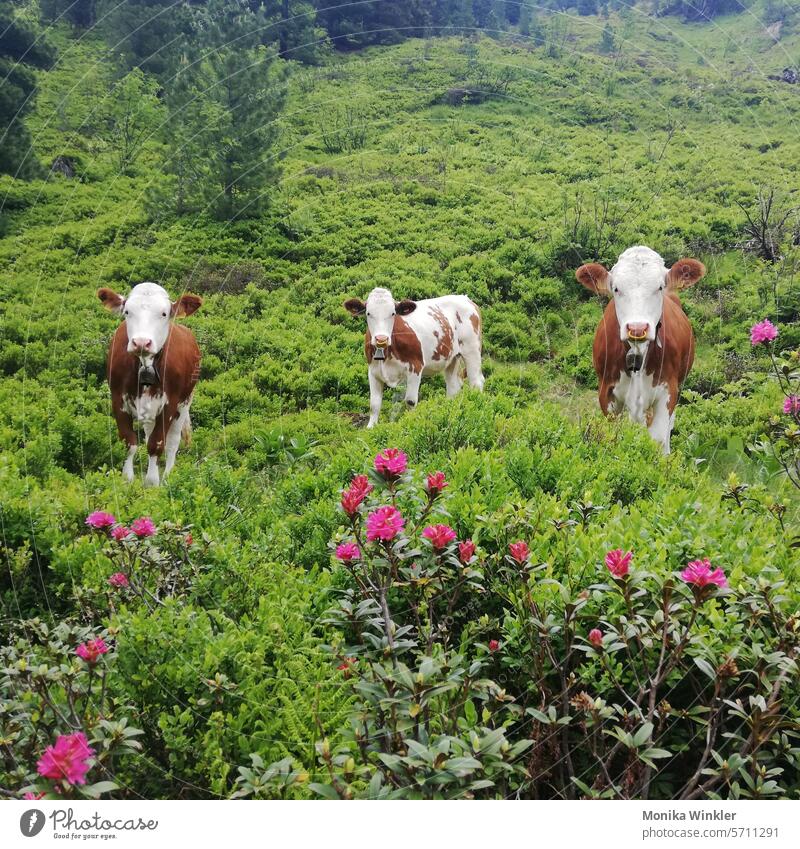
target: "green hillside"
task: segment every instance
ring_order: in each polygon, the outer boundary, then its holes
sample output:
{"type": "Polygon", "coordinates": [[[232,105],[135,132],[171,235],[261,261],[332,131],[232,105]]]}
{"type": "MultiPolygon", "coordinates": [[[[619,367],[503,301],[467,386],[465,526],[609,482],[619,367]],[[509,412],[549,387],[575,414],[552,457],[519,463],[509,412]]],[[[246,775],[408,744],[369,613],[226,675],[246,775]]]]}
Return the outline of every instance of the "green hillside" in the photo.
{"type": "Polygon", "coordinates": [[[170,85],[145,73],[132,92],[146,131],[135,161],[121,169],[116,120],[126,68],[103,33],[51,24],[54,66],[32,70],[39,90],[26,122],[41,173],[26,180],[0,174],[0,502],[3,624],[0,786],[15,797],[37,782],[36,759],[54,735],[83,727],[101,756],[91,776],[113,797],[188,798],[251,796],[613,796],[798,797],[797,491],[767,446],[785,399],[763,348],[750,345],[750,325],[769,317],[780,330],[773,350],[788,357],[800,344],[798,177],[800,86],[772,78],[800,60],[800,25],[790,16],[769,31],[762,7],[696,24],[634,11],[605,17],[541,13],[531,34],[457,34],[324,54],[316,65],[288,61],[270,85],[287,87],[269,159],[280,173],[248,196],[253,209],[223,221],[209,203],[177,215],[170,159],[170,85]],[[600,416],[590,347],[603,305],[573,278],[583,261],[612,264],[623,249],[647,243],[671,263],[686,255],[701,259],[709,274],[681,297],[697,338],[697,358],[678,407],[672,454],[663,458],[642,428],[600,416]],[[100,285],[124,292],[145,279],[204,297],[201,310],[186,320],[203,350],[202,374],[192,408],[194,437],[162,488],[123,483],[124,448],[110,414],[104,359],[116,322],[95,297],[100,285]],[[401,390],[386,393],[380,425],[366,431],[369,394],[361,325],[341,304],[384,285],[399,299],[466,293],[483,314],[486,391],[446,400],[442,378],[424,379],[418,408],[406,411],[401,390]],[[332,551],[352,534],[339,495],[384,447],[404,450],[412,470],[395,491],[374,473],[373,507],[389,496],[408,519],[408,552],[375,553],[376,567],[394,570],[384,592],[395,615],[395,649],[379,604],[332,551]],[[768,694],[778,678],[783,724],[754,747],[745,724],[721,700],[768,694]],[[775,220],[787,213],[774,262],[758,254],[745,217],[772,190],[775,220]],[[709,715],[719,734],[714,751],[744,751],[741,769],[691,784],[709,715]],[[452,548],[447,563],[418,534],[424,523],[445,523],[479,547],[469,575],[452,548]],[[117,543],[85,527],[87,513],[108,510],[121,522],[152,516],[158,534],[117,543]],[[712,599],[675,578],[688,561],[707,557],[724,571],[734,593],[712,599]],[[98,633],[110,644],[101,704],[72,646],[98,633]],[[630,592],[609,577],[602,559],[612,549],[633,550],[638,577],[630,592]],[[652,672],[658,680],[658,716],[618,695],[652,672]],[[654,666],[668,594],[675,667],[654,666]],[[602,738],[600,757],[579,750],[565,773],[564,752],[591,733],[602,738]],[[424,473],[442,470],[450,486],[426,507],[424,473]],[[506,546],[520,538],[530,546],[529,572],[515,568],[506,546]],[[137,591],[109,588],[108,577],[116,571],[138,576],[137,591]],[[605,657],[585,637],[596,622],[606,635],[605,657]],[[68,157],[74,177],[47,172],[57,156],[68,157]],[[742,673],[718,672],[730,660],[742,673]]]}

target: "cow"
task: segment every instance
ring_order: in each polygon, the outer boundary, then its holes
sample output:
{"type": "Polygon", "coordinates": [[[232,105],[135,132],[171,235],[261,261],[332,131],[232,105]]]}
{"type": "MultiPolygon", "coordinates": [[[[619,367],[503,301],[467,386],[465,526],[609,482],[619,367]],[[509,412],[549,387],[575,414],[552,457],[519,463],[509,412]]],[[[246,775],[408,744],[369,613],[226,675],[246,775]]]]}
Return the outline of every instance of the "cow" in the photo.
{"type": "Polygon", "coordinates": [[[482,330],[480,313],[476,305],[466,296],[452,295],[416,301],[407,298],[396,302],[389,289],[378,287],[372,290],[365,302],[356,297],[345,301],[344,306],[353,316],[366,315],[367,326],[364,343],[370,390],[370,415],[367,427],[372,429],[377,424],[385,386],[394,387],[404,381],[406,385],[405,401],[410,408],[417,404],[421,379],[426,375],[443,372],[448,398],[456,395],[462,387],[462,361],[470,386],[483,390],[484,378],[481,369],[482,330]]]}
{"type": "Polygon", "coordinates": [[[198,379],[201,356],[195,337],[188,328],[175,323],[173,319],[193,314],[203,304],[200,297],[185,293],[172,303],[164,287],[151,282],[143,282],[134,287],[127,298],[108,288],[100,288],[96,294],[107,310],[125,318],[114,334],[108,350],[107,373],[112,402],[112,410],[120,437],[129,447],[122,471],[125,480],[132,481],[138,440],[134,425],[141,424],[146,438],[149,459],[145,482],[147,486],[159,486],[159,459],[166,450],[164,477],[173,469],[181,435],[188,444],[191,436],[190,409],[194,389],[198,379]]]}
{"type": "Polygon", "coordinates": [[[694,284],[706,274],[705,266],[694,258],[679,259],[669,270],[658,253],[646,246],[635,246],[624,251],[610,271],[598,263],[583,264],[576,272],[576,279],[590,291],[610,298],[595,334],[593,349],[593,364],[599,380],[599,403],[604,415],[617,414],[626,408],[631,419],[645,425],[653,439],[659,442],[665,454],[669,453],[676,405],[680,389],[693,363],[695,346],[692,327],[681,306],[677,292],[694,284]]]}

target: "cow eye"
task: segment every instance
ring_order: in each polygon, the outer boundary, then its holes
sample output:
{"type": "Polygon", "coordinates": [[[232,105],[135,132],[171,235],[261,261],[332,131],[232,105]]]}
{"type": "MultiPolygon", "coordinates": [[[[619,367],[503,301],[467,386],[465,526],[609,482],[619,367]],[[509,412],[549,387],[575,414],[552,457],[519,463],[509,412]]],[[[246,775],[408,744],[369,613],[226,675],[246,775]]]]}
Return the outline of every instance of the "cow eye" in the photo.
{"type": "Polygon", "coordinates": [[[166,312],[162,312],[162,317],[166,317],[167,315],[167,313],[166,312]]]}

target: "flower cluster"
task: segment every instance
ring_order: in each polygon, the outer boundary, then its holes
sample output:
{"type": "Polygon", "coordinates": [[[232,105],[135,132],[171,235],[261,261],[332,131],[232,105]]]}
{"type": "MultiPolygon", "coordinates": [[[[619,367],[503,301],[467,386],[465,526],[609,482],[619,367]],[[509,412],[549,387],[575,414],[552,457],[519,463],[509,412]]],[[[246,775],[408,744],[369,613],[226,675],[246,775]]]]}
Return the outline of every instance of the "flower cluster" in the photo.
{"type": "Polygon", "coordinates": [[[686,583],[694,585],[699,588],[703,588],[709,586],[716,586],[720,588],[726,588],[728,584],[725,574],[721,568],[713,568],[708,557],[701,560],[695,560],[688,563],[686,567],[681,573],[681,577],[686,583]]]}
{"type": "Polygon", "coordinates": [[[772,342],[778,335],[778,330],[768,319],[764,319],[751,327],[750,336],[752,345],[755,346],[767,342],[772,342]]]}
{"type": "Polygon", "coordinates": [[[76,654],[87,663],[91,665],[96,664],[101,655],[105,654],[110,650],[102,638],[96,638],[81,644],[76,648],[76,654]]]}
{"type": "Polygon", "coordinates": [[[54,745],[48,746],[37,764],[37,771],[42,777],[59,781],[63,780],[72,785],[82,785],[86,783],[86,775],[90,767],[91,760],[95,754],[95,750],[88,745],[88,741],[84,732],[77,732],[67,735],[59,735],[54,745]]]}
{"type": "Polygon", "coordinates": [[[624,579],[629,573],[629,569],[633,554],[632,550],[624,553],[622,549],[615,549],[608,552],[605,557],[605,563],[612,576],[618,579],[624,579]]]}
{"type": "Polygon", "coordinates": [[[358,509],[366,497],[374,488],[369,482],[365,475],[356,475],[353,479],[349,488],[343,491],[341,497],[341,506],[345,513],[352,518],[358,511],[358,509]]]}
{"type": "Polygon", "coordinates": [[[146,516],[140,517],[134,520],[129,527],[117,522],[116,518],[113,514],[103,511],[93,511],[86,517],[85,524],[92,529],[105,532],[115,541],[120,542],[133,535],[140,539],[150,537],[156,534],[156,526],[151,517],[146,516]]]}
{"type": "Polygon", "coordinates": [[[374,466],[376,471],[389,481],[396,480],[406,471],[408,463],[406,454],[397,448],[387,448],[377,454],[374,460],[374,466]]]}

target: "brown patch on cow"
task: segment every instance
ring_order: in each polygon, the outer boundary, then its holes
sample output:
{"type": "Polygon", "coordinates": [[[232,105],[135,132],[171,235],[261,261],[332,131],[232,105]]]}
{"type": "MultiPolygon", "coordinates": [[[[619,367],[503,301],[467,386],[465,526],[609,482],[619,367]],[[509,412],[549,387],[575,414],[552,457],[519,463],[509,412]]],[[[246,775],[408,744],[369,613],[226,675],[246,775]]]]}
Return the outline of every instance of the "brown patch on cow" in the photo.
{"type": "MultiPolygon", "coordinates": [[[[676,294],[668,291],[664,304],[660,326],[657,335],[658,339],[649,344],[644,367],[646,374],[654,376],[655,384],[666,384],[669,391],[668,411],[672,413],[676,405],[680,387],[693,365],[695,345],[692,328],[676,294]]],[[[614,302],[612,299],[607,306],[596,332],[593,347],[593,364],[599,380],[599,402],[602,410],[606,415],[613,402],[613,389],[625,368],[626,345],[621,340],[614,302]]]]}
{"type": "Polygon", "coordinates": [[[608,285],[609,277],[609,272],[605,267],[598,263],[590,263],[583,265],[576,270],[575,275],[577,280],[586,288],[590,291],[602,295],[611,295],[608,285]]]}
{"type": "Polygon", "coordinates": [[[706,267],[699,261],[692,258],[684,258],[674,263],[667,275],[667,283],[670,290],[678,290],[686,288],[693,285],[701,279],[706,273],[706,267]]]}
{"type": "Polygon", "coordinates": [[[432,356],[433,360],[448,360],[452,354],[454,337],[453,329],[444,312],[438,307],[431,307],[429,311],[432,317],[438,322],[441,332],[434,331],[434,335],[437,340],[437,344],[432,356]]]}
{"type": "Polygon", "coordinates": [[[481,321],[479,313],[476,311],[470,315],[470,323],[471,323],[475,333],[480,340],[481,336],[481,321]]]}
{"type": "MultiPolygon", "coordinates": [[[[423,357],[421,343],[416,333],[401,316],[396,315],[393,324],[391,345],[385,351],[386,360],[394,359],[404,364],[415,374],[421,373],[423,366],[423,357]]],[[[365,333],[364,347],[367,363],[371,364],[374,358],[375,348],[371,343],[369,329],[365,333]]]]}
{"type": "Polygon", "coordinates": [[[157,418],[148,443],[148,454],[160,456],[163,450],[165,440],[171,426],[178,414],[178,407],[190,399],[199,377],[201,354],[193,333],[185,326],[172,324],[165,345],[156,357],[156,366],[159,376],[158,382],[150,387],[140,386],[138,379],[139,358],[127,351],[128,338],[126,325],[124,321],[118,327],[111,341],[108,354],[107,373],[112,399],[112,411],[115,418],[120,436],[130,447],[138,444],[132,416],[124,410],[124,400],[126,396],[134,400],[142,395],[146,388],[153,398],[165,393],[167,402],[157,418]]]}

